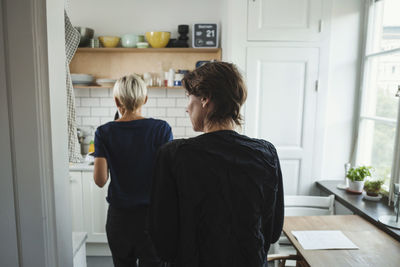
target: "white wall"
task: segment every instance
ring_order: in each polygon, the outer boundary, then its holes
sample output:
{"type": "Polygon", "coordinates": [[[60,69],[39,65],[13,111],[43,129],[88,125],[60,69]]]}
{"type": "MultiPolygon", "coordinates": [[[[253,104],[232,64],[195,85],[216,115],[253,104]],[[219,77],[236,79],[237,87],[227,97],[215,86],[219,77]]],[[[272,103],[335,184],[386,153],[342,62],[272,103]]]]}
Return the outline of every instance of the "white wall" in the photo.
{"type": "Polygon", "coordinates": [[[356,121],[354,117],[357,100],[356,98],[359,85],[360,54],[362,43],[364,0],[334,0],[332,7],[332,15],[330,45],[329,74],[328,91],[328,101],[325,130],[325,137],[324,154],[322,172],[320,179],[340,179],[344,178],[344,164],[350,161],[352,141],[353,141],[353,126],[356,121]]]}
{"type": "Polygon", "coordinates": [[[147,31],[170,31],[173,39],[178,36],[177,27],[180,24],[192,24],[198,22],[214,22],[221,23],[222,6],[225,1],[221,0],[140,0],[68,0],[68,11],[71,21],[74,26],[81,26],[93,28],[95,31],[95,36],[108,35],[113,35],[120,36],[127,33],[143,34],[147,31]]]}

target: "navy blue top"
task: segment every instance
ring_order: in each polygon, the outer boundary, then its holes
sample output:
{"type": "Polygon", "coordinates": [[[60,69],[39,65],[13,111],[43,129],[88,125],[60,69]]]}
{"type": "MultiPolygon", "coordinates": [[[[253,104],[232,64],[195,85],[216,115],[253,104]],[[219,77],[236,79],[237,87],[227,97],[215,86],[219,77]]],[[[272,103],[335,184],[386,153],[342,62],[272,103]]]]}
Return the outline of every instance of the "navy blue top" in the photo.
{"type": "Polygon", "coordinates": [[[131,208],[140,205],[148,205],[150,201],[151,184],[154,161],[158,148],[167,142],[173,139],[171,128],[167,122],[151,118],[131,121],[112,121],[98,127],[95,133],[95,149],[94,156],[106,158],[110,173],[111,181],[108,190],[107,201],[113,206],[119,208],[131,208]]]}

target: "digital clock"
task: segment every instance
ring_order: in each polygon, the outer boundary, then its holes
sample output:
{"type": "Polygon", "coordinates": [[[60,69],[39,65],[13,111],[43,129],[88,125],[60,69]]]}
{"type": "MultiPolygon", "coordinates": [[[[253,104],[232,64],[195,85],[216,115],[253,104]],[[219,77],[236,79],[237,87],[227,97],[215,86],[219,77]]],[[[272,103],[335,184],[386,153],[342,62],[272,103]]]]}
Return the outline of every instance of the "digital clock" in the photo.
{"type": "Polygon", "coordinates": [[[195,23],[197,24],[193,24],[192,33],[192,46],[195,48],[218,48],[219,36],[218,28],[218,24],[212,23],[195,23]]]}

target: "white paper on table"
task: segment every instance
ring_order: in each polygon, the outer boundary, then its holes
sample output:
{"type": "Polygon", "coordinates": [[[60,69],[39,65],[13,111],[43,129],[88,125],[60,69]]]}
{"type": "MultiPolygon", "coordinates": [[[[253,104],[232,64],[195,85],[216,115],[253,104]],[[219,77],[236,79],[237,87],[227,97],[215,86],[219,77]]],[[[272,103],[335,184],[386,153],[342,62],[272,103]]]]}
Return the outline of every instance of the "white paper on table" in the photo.
{"type": "Polygon", "coordinates": [[[292,233],[296,238],[301,245],[305,250],[333,249],[360,249],[349,239],[340,231],[336,230],[330,231],[292,231],[292,233]]]}

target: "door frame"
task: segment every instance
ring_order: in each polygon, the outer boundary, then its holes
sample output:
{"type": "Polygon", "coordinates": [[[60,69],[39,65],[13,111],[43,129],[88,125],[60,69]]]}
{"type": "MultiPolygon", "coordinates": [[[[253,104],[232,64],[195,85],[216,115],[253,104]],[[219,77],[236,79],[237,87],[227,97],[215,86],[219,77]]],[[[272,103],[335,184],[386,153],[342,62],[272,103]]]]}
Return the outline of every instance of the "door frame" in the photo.
{"type": "Polygon", "coordinates": [[[12,196],[8,202],[0,202],[1,211],[7,211],[8,229],[1,228],[0,232],[7,234],[7,241],[15,245],[7,251],[0,251],[0,266],[7,262],[6,266],[72,266],[73,259],[69,195],[67,132],[67,119],[65,69],[64,0],[39,0],[35,1],[13,0],[0,1],[1,7],[0,53],[1,61],[0,75],[5,77],[0,84],[1,88],[2,102],[7,111],[6,116],[0,116],[2,126],[1,139],[9,148],[1,152],[1,157],[7,160],[6,171],[1,173],[2,178],[1,194],[7,193],[12,196]]]}

